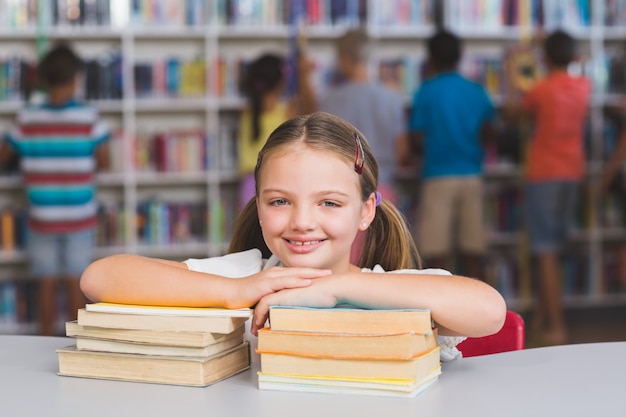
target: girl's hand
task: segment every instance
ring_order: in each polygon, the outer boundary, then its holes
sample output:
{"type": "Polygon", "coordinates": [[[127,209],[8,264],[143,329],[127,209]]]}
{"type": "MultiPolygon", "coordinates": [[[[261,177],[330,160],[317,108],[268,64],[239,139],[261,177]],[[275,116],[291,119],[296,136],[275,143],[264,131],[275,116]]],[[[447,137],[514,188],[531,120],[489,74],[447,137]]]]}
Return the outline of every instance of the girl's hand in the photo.
{"type": "Polygon", "coordinates": [[[273,267],[245,278],[237,279],[228,279],[233,286],[226,304],[230,308],[236,308],[249,307],[254,305],[262,298],[267,295],[285,289],[308,287],[314,279],[332,274],[330,270],[326,270],[309,268],[293,268],[273,267]]]}
{"type": "Polygon", "coordinates": [[[312,307],[329,308],[335,307],[337,303],[337,299],[332,291],[331,285],[335,280],[332,278],[321,278],[311,282],[309,286],[300,288],[291,289],[287,289],[272,293],[265,296],[259,301],[255,307],[251,326],[251,333],[256,336],[259,329],[263,327],[268,317],[270,306],[279,305],[286,305],[312,307]]]}

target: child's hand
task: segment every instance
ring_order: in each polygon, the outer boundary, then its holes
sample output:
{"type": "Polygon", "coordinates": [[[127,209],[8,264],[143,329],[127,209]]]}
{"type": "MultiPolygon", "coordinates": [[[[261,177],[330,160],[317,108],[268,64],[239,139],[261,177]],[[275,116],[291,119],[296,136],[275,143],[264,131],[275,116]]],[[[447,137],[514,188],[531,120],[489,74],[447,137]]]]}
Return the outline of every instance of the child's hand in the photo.
{"type": "Polygon", "coordinates": [[[258,330],[263,327],[268,317],[269,311],[269,307],[273,305],[293,305],[310,307],[331,308],[337,305],[337,299],[331,289],[331,285],[335,280],[331,278],[313,280],[310,285],[306,287],[293,289],[287,289],[276,292],[263,297],[257,304],[254,310],[251,328],[251,334],[257,335],[258,330]]]}
{"type": "Polygon", "coordinates": [[[293,268],[273,267],[245,278],[229,280],[233,285],[229,302],[226,304],[231,308],[249,307],[255,305],[260,299],[269,294],[285,289],[305,287],[311,284],[311,280],[331,274],[331,270],[327,270],[308,268],[293,268]]]}

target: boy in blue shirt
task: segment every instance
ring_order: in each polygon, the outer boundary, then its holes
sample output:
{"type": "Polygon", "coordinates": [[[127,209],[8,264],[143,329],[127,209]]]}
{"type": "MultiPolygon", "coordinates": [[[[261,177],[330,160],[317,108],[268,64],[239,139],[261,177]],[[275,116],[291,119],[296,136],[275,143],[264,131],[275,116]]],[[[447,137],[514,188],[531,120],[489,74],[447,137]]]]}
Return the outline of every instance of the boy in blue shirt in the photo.
{"type": "Polygon", "coordinates": [[[422,84],[414,96],[409,126],[413,143],[422,149],[422,184],[420,200],[421,212],[417,230],[419,248],[427,267],[451,268],[446,264],[450,261],[455,239],[457,242],[463,274],[473,277],[483,277],[483,263],[486,250],[486,238],[483,215],[483,169],[484,143],[493,139],[492,121],[494,114],[494,108],[484,88],[460,75],[457,69],[462,53],[461,40],[455,35],[446,31],[439,31],[428,40],[428,60],[433,76],[422,84]],[[455,226],[457,234],[454,240],[455,226]]]}

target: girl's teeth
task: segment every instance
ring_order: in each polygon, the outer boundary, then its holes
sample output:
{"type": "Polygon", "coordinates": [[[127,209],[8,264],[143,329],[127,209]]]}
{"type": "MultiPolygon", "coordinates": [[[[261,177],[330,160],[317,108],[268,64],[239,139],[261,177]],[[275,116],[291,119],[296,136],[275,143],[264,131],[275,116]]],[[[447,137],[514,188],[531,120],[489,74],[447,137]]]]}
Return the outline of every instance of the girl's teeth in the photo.
{"type": "Polygon", "coordinates": [[[292,241],[292,244],[299,246],[305,246],[318,243],[320,241],[308,241],[304,242],[300,241],[292,241]]]}

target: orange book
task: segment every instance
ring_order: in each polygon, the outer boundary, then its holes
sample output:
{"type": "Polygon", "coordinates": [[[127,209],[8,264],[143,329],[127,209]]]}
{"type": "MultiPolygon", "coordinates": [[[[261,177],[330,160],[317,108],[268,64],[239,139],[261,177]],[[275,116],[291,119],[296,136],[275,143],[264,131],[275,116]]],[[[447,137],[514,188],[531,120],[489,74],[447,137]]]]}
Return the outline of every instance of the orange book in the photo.
{"type": "Polygon", "coordinates": [[[15,248],[15,238],[14,217],[13,212],[7,209],[2,211],[1,218],[2,248],[2,250],[9,251],[13,251],[15,248]]]}
{"type": "Polygon", "coordinates": [[[311,357],[323,357],[353,359],[386,359],[409,360],[431,350],[437,346],[436,328],[433,332],[424,334],[411,332],[382,334],[378,333],[338,333],[304,332],[272,330],[270,327],[259,330],[257,353],[262,354],[281,354],[311,357]]]}

